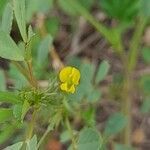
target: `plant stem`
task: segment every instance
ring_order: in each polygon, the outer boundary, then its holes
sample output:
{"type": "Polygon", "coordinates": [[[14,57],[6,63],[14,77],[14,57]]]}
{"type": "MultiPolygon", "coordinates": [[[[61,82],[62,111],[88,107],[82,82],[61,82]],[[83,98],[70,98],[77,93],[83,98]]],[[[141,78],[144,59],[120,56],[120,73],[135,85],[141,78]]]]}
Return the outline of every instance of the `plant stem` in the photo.
{"type": "Polygon", "coordinates": [[[30,78],[31,83],[33,87],[37,88],[38,86],[38,84],[36,80],[33,75],[32,62],[33,61],[27,61],[27,64],[30,78]]]}
{"type": "Polygon", "coordinates": [[[131,115],[131,109],[132,103],[131,94],[130,92],[132,83],[131,82],[130,75],[126,74],[125,77],[123,85],[122,98],[122,104],[121,109],[122,107],[122,112],[123,112],[127,119],[127,124],[124,130],[123,135],[123,143],[127,145],[130,145],[131,143],[131,129],[132,125],[131,120],[132,122],[131,115]]]}
{"type": "Polygon", "coordinates": [[[66,126],[70,134],[72,142],[72,146],[73,150],[77,150],[76,140],[75,139],[74,134],[69,121],[68,117],[67,116],[65,120],[66,126]]]}
{"type": "Polygon", "coordinates": [[[143,33],[143,31],[147,22],[147,19],[139,18],[139,22],[137,24],[133,37],[130,44],[128,58],[129,60],[127,65],[128,67],[128,71],[131,72],[133,71],[137,63],[139,51],[139,49],[141,42],[141,37],[143,33]]]}
{"type": "Polygon", "coordinates": [[[39,148],[45,138],[49,132],[48,127],[47,129],[41,138],[37,146],[37,148],[39,148]]]}
{"type": "Polygon", "coordinates": [[[137,64],[138,59],[138,55],[139,51],[138,51],[140,44],[141,37],[143,33],[143,31],[147,21],[140,18],[132,38],[130,45],[129,52],[127,58],[128,61],[124,63],[124,80],[123,84],[122,99],[122,111],[125,115],[127,118],[128,122],[126,128],[124,129],[123,136],[123,143],[130,146],[131,144],[131,140],[132,122],[132,116],[131,111],[132,107],[132,97],[131,95],[133,88],[132,88],[134,83],[133,78],[133,72],[137,64]]]}
{"type": "Polygon", "coordinates": [[[33,131],[36,119],[36,117],[37,109],[34,109],[34,111],[32,115],[31,121],[29,125],[29,127],[27,133],[26,140],[28,140],[32,138],[33,131]]]}

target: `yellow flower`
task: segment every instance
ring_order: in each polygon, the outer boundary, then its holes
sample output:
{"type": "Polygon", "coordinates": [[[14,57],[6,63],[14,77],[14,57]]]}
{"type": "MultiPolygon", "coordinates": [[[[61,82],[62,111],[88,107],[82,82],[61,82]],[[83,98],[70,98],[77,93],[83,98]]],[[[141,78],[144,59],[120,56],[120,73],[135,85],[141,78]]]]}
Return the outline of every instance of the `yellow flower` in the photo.
{"type": "Polygon", "coordinates": [[[62,82],[60,86],[60,89],[67,92],[74,93],[75,91],[75,86],[79,84],[80,77],[80,73],[79,70],[74,67],[71,67],[69,66],[64,68],[60,71],[59,76],[61,82],[62,82]]]}

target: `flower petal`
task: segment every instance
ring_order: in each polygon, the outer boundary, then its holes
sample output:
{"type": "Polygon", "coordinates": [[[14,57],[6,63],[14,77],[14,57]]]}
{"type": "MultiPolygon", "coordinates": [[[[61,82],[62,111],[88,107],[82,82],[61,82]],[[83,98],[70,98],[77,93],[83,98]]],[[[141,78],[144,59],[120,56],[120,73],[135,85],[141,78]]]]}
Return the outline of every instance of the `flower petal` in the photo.
{"type": "Polygon", "coordinates": [[[65,82],[69,79],[68,78],[72,71],[72,67],[66,67],[64,68],[60,71],[59,76],[61,82],[65,82]]]}
{"type": "Polygon", "coordinates": [[[73,84],[70,88],[69,90],[68,88],[68,92],[74,93],[75,92],[75,88],[73,84]]]}
{"type": "Polygon", "coordinates": [[[73,67],[72,70],[72,80],[73,84],[78,85],[79,84],[80,74],[79,70],[73,67]]]}
{"type": "Polygon", "coordinates": [[[67,91],[67,83],[63,83],[60,85],[60,89],[64,91],[67,91]]]}

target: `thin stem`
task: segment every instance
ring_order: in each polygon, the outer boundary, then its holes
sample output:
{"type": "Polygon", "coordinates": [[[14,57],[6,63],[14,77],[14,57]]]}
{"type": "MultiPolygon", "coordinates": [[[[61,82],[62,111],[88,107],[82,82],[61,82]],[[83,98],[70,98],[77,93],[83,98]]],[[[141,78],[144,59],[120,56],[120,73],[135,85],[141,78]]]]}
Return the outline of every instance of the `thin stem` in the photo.
{"type": "Polygon", "coordinates": [[[31,61],[27,61],[27,63],[29,74],[30,80],[33,87],[37,88],[38,86],[38,84],[36,80],[33,75],[32,62],[31,61]]]}
{"type": "Polygon", "coordinates": [[[121,109],[122,107],[122,112],[123,112],[127,119],[127,121],[128,121],[123,133],[123,140],[124,144],[129,145],[131,144],[131,133],[132,123],[131,112],[132,100],[131,95],[131,91],[129,90],[133,89],[131,87],[132,83],[131,82],[130,75],[126,75],[124,81],[123,85],[122,104],[121,109]]]}
{"type": "Polygon", "coordinates": [[[54,129],[52,127],[48,126],[48,127],[41,138],[37,146],[37,150],[39,148],[43,141],[51,130],[54,129]]]}
{"type": "Polygon", "coordinates": [[[35,124],[36,119],[37,109],[34,109],[34,111],[32,115],[31,121],[29,125],[29,126],[27,133],[26,140],[33,138],[32,137],[35,124]]]}
{"type": "Polygon", "coordinates": [[[128,122],[126,128],[124,129],[123,136],[123,140],[124,144],[129,145],[130,147],[131,143],[131,139],[132,123],[132,116],[131,111],[132,107],[132,98],[131,93],[133,89],[133,87],[132,89],[134,83],[133,79],[133,75],[132,75],[135,68],[137,64],[138,59],[138,55],[139,51],[138,51],[140,44],[141,37],[143,33],[143,31],[147,21],[140,18],[139,23],[138,23],[132,38],[130,45],[129,52],[127,58],[128,61],[124,63],[124,80],[123,84],[122,101],[122,112],[126,115],[128,122]]]}
{"type": "Polygon", "coordinates": [[[76,142],[73,131],[70,124],[68,117],[66,117],[65,124],[66,122],[66,126],[69,132],[71,137],[73,150],[77,150],[76,142]]]}
{"type": "Polygon", "coordinates": [[[133,37],[131,41],[129,51],[128,58],[129,60],[127,66],[128,66],[128,70],[130,73],[133,69],[134,70],[135,67],[137,63],[139,51],[139,49],[141,42],[141,37],[143,33],[143,31],[147,22],[147,19],[139,18],[139,22],[137,24],[133,37]]]}

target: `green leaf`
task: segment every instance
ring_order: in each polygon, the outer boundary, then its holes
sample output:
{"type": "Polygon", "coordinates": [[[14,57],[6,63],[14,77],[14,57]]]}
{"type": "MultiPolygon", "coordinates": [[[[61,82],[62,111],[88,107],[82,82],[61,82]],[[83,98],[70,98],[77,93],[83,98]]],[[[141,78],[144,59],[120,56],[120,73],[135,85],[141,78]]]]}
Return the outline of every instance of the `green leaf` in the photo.
{"type": "Polygon", "coordinates": [[[34,135],[31,140],[30,140],[26,142],[27,144],[26,150],[37,150],[37,139],[36,135],[34,135]]]}
{"type": "Polygon", "coordinates": [[[0,0],[0,18],[3,13],[5,6],[8,1],[9,0],[0,0]]]}
{"type": "Polygon", "coordinates": [[[13,17],[13,9],[10,3],[8,3],[5,8],[4,11],[2,18],[2,30],[9,34],[10,34],[11,29],[12,25],[13,17]]]}
{"type": "Polygon", "coordinates": [[[23,120],[26,114],[30,108],[30,105],[28,101],[26,99],[23,104],[18,104],[14,106],[13,110],[13,114],[15,118],[19,121],[23,122],[23,120]]]}
{"type": "Polygon", "coordinates": [[[6,122],[5,121],[10,119],[10,117],[11,119],[13,115],[12,110],[13,109],[9,109],[1,108],[0,111],[0,123],[6,122]]]}
{"type": "Polygon", "coordinates": [[[150,95],[150,91],[149,93],[150,89],[150,75],[143,75],[141,78],[140,84],[143,89],[143,92],[148,95],[150,95]]]}
{"type": "Polygon", "coordinates": [[[13,0],[14,7],[14,11],[17,23],[22,37],[24,42],[26,43],[27,41],[27,35],[26,28],[26,24],[25,19],[26,21],[25,10],[25,0],[13,0]]]}
{"type": "Polygon", "coordinates": [[[60,140],[63,144],[64,143],[70,140],[71,138],[70,134],[68,130],[67,130],[63,132],[62,132],[60,136],[60,140]]]}
{"type": "Polygon", "coordinates": [[[63,11],[70,15],[76,15],[77,13],[75,9],[73,9],[75,8],[71,6],[67,1],[68,0],[58,0],[58,4],[63,11]]]}
{"type": "Polygon", "coordinates": [[[92,107],[91,107],[86,110],[82,111],[82,113],[81,114],[84,121],[86,125],[91,127],[95,126],[96,120],[96,114],[95,116],[96,112],[95,109],[92,107]]]}
{"type": "Polygon", "coordinates": [[[30,104],[29,103],[26,99],[23,104],[22,109],[21,121],[23,121],[24,118],[26,114],[30,108],[30,104]]]}
{"type": "Polygon", "coordinates": [[[83,6],[87,9],[90,9],[92,5],[93,5],[95,1],[93,0],[78,0],[81,4],[83,6]]]}
{"type": "Polygon", "coordinates": [[[6,91],[6,82],[4,72],[3,70],[0,70],[0,84],[1,82],[0,87],[0,91],[6,91]]]}
{"type": "Polygon", "coordinates": [[[12,64],[10,64],[9,74],[14,83],[14,85],[16,89],[19,89],[27,85],[28,84],[27,80],[24,75],[23,76],[21,72],[20,74],[20,71],[16,68],[17,67],[12,64]]]}
{"type": "Polygon", "coordinates": [[[101,146],[102,142],[101,144],[100,141],[101,143],[99,133],[95,130],[91,128],[86,128],[82,130],[79,135],[78,146],[78,148],[76,149],[81,150],[99,150],[101,146]]]}
{"type": "Polygon", "coordinates": [[[48,58],[48,54],[50,49],[52,48],[52,45],[53,39],[51,35],[47,35],[41,42],[38,49],[37,60],[37,62],[38,64],[43,66],[43,65],[48,58]]]}
{"type": "Polygon", "coordinates": [[[150,63],[150,48],[143,48],[142,51],[142,56],[144,60],[146,63],[150,63]]]}
{"type": "Polygon", "coordinates": [[[20,104],[16,104],[18,105],[14,105],[13,110],[13,114],[15,118],[19,121],[21,121],[22,109],[22,105],[20,104]]]}
{"type": "Polygon", "coordinates": [[[91,88],[91,90],[88,94],[87,92],[87,100],[90,102],[95,102],[99,100],[100,100],[101,94],[100,90],[99,89],[91,88]]]}
{"type": "Polygon", "coordinates": [[[140,6],[140,1],[138,0],[131,0],[133,1],[129,0],[99,0],[100,7],[111,17],[115,18],[123,22],[127,22],[132,21],[132,20],[138,13],[140,6]]]}
{"type": "Polygon", "coordinates": [[[0,30],[0,57],[11,60],[18,61],[23,61],[24,59],[23,55],[16,44],[9,35],[4,32],[5,31],[0,30]]]}
{"type": "Polygon", "coordinates": [[[104,132],[105,136],[112,136],[117,134],[122,130],[124,130],[122,129],[126,126],[127,122],[127,118],[122,114],[120,113],[116,113],[112,115],[111,115],[106,123],[106,126],[104,132]]]}
{"type": "MultiPolygon", "coordinates": [[[[58,3],[61,9],[65,12],[70,15],[77,15],[78,14],[74,6],[72,5],[70,5],[72,4],[68,2],[71,0],[58,0],[58,3]]],[[[94,1],[92,0],[76,0],[81,6],[87,9],[90,9],[91,7],[94,3],[94,1]]]]}
{"type": "Polygon", "coordinates": [[[144,113],[149,113],[150,111],[150,97],[147,97],[143,102],[141,108],[141,112],[144,113]]]}
{"type": "Polygon", "coordinates": [[[18,94],[16,94],[13,92],[4,92],[0,91],[0,102],[14,103],[13,104],[19,103],[19,99],[17,95],[18,94]]]}
{"type": "Polygon", "coordinates": [[[126,145],[120,144],[116,144],[115,146],[115,150],[132,150],[134,149],[126,145]]]}
{"type": "Polygon", "coordinates": [[[48,12],[52,7],[53,9],[53,4],[54,0],[41,0],[43,1],[39,0],[26,0],[27,8],[26,19],[28,22],[31,21],[33,15],[35,15],[37,13],[44,13],[48,12]]]}
{"type": "Polygon", "coordinates": [[[104,80],[104,79],[106,76],[109,70],[110,66],[108,62],[109,61],[104,60],[99,66],[98,71],[96,75],[96,77],[95,81],[97,84],[101,81],[104,80]]]}
{"type": "Polygon", "coordinates": [[[48,32],[54,37],[56,36],[59,30],[60,22],[58,18],[54,17],[53,18],[51,17],[50,19],[45,22],[46,27],[48,32]]]}
{"type": "Polygon", "coordinates": [[[141,0],[141,10],[144,15],[145,16],[149,17],[150,15],[150,8],[149,10],[150,6],[150,1],[148,0],[141,0]]]}
{"type": "Polygon", "coordinates": [[[32,27],[33,26],[29,25],[28,32],[28,41],[30,42],[32,38],[35,34],[33,31],[32,27]]]}
{"type": "Polygon", "coordinates": [[[20,142],[16,143],[12,145],[5,148],[4,150],[20,150],[23,144],[23,142],[20,142]]]}
{"type": "Polygon", "coordinates": [[[0,144],[1,144],[10,138],[15,131],[15,127],[16,129],[15,125],[7,124],[2,128],[0,130],[1,130],[0,133],[0,144]]]}

